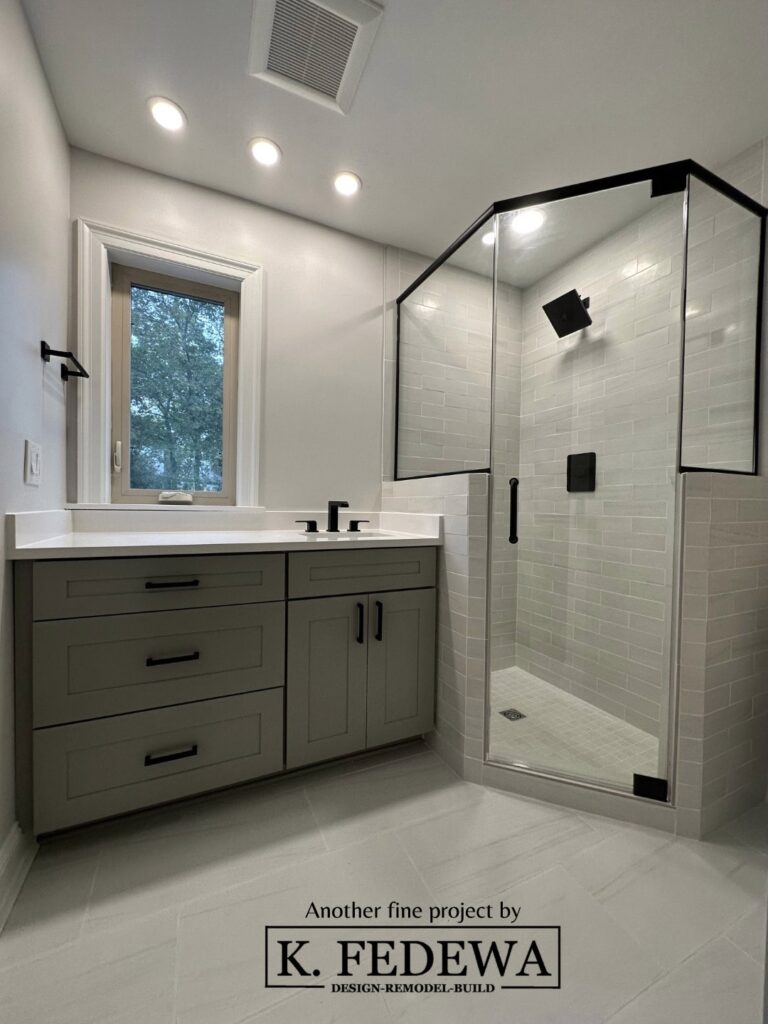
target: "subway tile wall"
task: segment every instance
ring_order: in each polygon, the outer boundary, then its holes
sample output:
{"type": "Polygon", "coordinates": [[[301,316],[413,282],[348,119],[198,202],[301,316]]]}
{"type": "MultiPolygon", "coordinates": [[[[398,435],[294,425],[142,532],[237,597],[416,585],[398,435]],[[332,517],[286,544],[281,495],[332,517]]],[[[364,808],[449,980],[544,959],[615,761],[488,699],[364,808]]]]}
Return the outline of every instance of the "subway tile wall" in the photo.
{"type": "Polygon", "coordinates": [[[483,756],[483,721],[485,702],[485,637],[488,474],[460,474],[396,482],[384,481],[381,510],[440,514],[444,516],[444,543],[439,553],[438,596],[438,636],[436,725],[433,740],[443,756],[462,775],[479,779],[483,756]]]}
{"type": "Polygon", "coordinates": [[[685,474],[684,537],[680,653],[679,748],[677,791],[679,830],[690,835],[703,835],[765,797],[768,760],[768,478],[704,473],[685,474]]]}
{"type": "Polygon", "coordinates": [[[516,665],[515,657],[518,589],[518,546],[509,543],[510,479],[520,476],[520,425],[522,358],[522,292],[508,284],[499,283],[496,316],[496,357],[495,361],[493,453],[494,475],[490,483],[493,508],[491,593],[491,635],[490,656],[492,671],[516,665]]]}
{"type": "Polygon", "coordinates": [[[489,458],[493,302],[492,250],[484,246],[488,272],[485,276],[446,263],[400,305],[399,472],[401,476],[489,468],[489,458]]]}
{"type": "Polygon", "coordinates": [[[682,462],[684,466],[752,471],[753,465],[755,354],[760,233],[760,218],[698,180],[692,179],[689,203],[688,256],[685,344],[682,462]]]}
{"type": "Polygon", "coordinates": [[[516,658],[517,665],[658,737],[667,693],[672,595],[673,543],[678,411],[683,232],[682,201],[680,196],[662,200],[649,212],[524,292],[522,306],[522,388],[520,408],[520,475],[516,658]],[[560,340],[542,311],[542,304],[574,287],[591,299],[592,327],[560,340]],[[594,493],[567,493],[566,456],[581,452],[596,452],[597,479],[594,493]]]}

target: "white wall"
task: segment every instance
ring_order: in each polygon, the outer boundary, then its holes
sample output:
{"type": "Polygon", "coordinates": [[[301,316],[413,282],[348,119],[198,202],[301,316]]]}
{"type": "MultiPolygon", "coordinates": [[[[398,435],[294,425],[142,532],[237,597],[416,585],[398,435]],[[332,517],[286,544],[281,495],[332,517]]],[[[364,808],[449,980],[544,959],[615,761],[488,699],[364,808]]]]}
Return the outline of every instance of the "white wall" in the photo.
{"type": "Polygon", "coordinates": [[[72,150],[71,215],[217,254],[263,265],[265,269],[265,352],[260,503],[271,509],[319,508],[330,498],[348,499],[354,509],[370,509],[378,506],[381,483],[380,449],[382,394],[382,326],[383,247],[256,204],[79,151],[72,150]]]}
{"type": "MultiPolygon", "coordinates": [[[[0,322],[2,326],[2,373],[0,383],[0,512],[60,507],[65,497],[65,393],[57,362],[46,366],[39,357],[40,339],[45,339],[55,348],[66,347],[69,239],[69,171],[67,146],[37,55],[17,0],[0,0],[0,243],[0,322]],[[23,482],[24,438],[42,443],[43,472],[41,488],[26,487],[23,482]]],[[[0,847],[14,820],[12,606],[11,565],[6,564],[0,578],[0,847]]]]}

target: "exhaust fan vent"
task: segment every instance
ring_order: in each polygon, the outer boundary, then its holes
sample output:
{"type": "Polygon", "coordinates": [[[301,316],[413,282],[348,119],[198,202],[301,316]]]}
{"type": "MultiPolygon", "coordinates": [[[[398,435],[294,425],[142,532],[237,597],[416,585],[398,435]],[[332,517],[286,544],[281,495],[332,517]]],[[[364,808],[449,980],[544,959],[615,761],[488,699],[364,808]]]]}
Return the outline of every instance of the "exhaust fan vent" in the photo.
{"type": "Polygon", "coordinates": [[[253,75],[342,112],[349,109],[375,35],[382,10],[379,5],[367,0],[254,0],[249,72],[253,75]]]}
{"type": "Polygon", "coordinates": [[[356,25],[308,0],[276,0],[275,14],[268,54],[267,69],[302,85],[336,99],[358,29],[356,25]]]}

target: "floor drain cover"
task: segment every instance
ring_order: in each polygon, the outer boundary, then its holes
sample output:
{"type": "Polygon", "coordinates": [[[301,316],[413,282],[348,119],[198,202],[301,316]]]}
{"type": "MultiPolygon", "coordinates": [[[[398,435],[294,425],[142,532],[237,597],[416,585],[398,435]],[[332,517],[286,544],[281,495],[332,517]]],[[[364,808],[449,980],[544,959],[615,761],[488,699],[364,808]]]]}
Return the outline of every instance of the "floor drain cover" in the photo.
{"type": "Polygon", "coordinates": [[[523,719],[526,717],[523,713],[516,709],[512,708],[500,712],[501,715],[511,721],[515,721],[523,719]]]}

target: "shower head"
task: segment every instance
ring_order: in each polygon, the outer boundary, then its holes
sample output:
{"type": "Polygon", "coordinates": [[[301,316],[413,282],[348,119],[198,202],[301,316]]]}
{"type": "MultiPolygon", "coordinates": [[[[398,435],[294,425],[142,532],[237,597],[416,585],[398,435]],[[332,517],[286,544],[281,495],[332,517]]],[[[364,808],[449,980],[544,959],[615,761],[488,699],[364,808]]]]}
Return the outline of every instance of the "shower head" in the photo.
{"type": "Polygon", "coordinates": [[[579,330],[583,329],[592,324],[592,319],[587,310],[589,306],[589,297],[582,299],[575,288],[543,305],[542,308],[560,338],[564,337],[579,330]]]}

